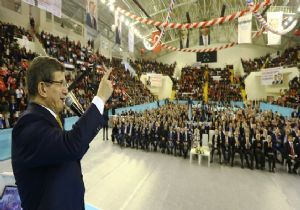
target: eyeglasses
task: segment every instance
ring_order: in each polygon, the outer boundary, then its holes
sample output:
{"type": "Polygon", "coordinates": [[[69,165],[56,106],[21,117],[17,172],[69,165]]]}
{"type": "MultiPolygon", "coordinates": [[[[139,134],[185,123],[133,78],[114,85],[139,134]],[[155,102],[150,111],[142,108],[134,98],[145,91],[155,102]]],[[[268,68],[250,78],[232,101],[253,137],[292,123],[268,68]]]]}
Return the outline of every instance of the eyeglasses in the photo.
{"type": "Polygon", "coordinates": [[[68,85],[66,81],[60,81],[51,80],[47,81],[44,81],[45,83],[56,84],[60,85],[62,87],[68,87],[68,85]]]}

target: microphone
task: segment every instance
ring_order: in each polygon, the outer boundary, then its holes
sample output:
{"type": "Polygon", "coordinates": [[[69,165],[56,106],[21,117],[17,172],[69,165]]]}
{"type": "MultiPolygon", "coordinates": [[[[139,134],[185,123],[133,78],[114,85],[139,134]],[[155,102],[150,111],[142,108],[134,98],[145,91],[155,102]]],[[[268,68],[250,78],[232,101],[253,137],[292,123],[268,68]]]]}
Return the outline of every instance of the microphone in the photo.
{"type": "Polygon", "coordinates": [[[68,106],[77,116],[81,117],[83,113],[83,112],[78,106],[74,100],[73,100],[71,96],[68,95],[65,99],[65,103],[67,107],[68,106]]]}

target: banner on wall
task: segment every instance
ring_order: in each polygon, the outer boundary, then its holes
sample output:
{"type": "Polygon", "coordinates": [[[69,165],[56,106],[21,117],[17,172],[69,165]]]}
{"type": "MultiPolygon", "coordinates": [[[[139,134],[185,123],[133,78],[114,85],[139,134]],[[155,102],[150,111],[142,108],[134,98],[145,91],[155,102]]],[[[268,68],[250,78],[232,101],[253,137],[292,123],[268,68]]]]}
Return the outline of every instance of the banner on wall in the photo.
{"type": "Polygon", "coordinates": [[[128,30],[128,48],[129,52],[135,53],[134,52],[134,34],[133,30],[128,30]]]}
{"type": "Polygon", "coordinates": [[[252,43],[251,33],[252,27],[252,15],[250,12],[250,14],[243,16],[239,18],[238,19],[238,42],[239,44],[244,43],[252,43]]]}
{"type": "Polygon", "coordinates": [[[62,14],[61,10],[62,6],[62,0],[22,0],[25,2],[31,5],[36,6],[41,9],[46,10],[46,11],[51,13],[56,16],[61,18],[61,14],[62,14]]]}
{"type": "MultiPolygon", "coordinates": [[[[282,28],[283,12],[267,12],[267,21],[268,23],[273,29],[278,31],[282,31],[282,28]]],[[[268,38],[268,45],[280,45],[281,43],[281,35],[278,35],[273,33],[269,31],[268,32],[267,34],[268,38]]]]}
{"type": "Polygon", "coordinates": [[[33,6],[38,6],[38,1],[34,0],[23,0],[24,2],[33,6]]]}
{"type": "Polygon", "coordinates": [[[152,74],[147,74],[147,84],[151,86],[152,87],[162,87],[162,74],[154,74],[150,73],[152,74]]]}
{"type": "Polygon", "coordinates": [[[282,84],[283,82],[283,75],[281,71],[282,71],[282,67],[275,67],[277,68],[273,68],[263,69],[261,70],[262,74],[261,75],[261,84],[264,85],[275,85],[282,84]]]}
{"type": "Polygon", "coordinates": [[[97,6],[98,8],[97,0],[86,0],[86,25],[95,30],[97,30],[97,17],[98,19],[97,12],[97,6]]]}

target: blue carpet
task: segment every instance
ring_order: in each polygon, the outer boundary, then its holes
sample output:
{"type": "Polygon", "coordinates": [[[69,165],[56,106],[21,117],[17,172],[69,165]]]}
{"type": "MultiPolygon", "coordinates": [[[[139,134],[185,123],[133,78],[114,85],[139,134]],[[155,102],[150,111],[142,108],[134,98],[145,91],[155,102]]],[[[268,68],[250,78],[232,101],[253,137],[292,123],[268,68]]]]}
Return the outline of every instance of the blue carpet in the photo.
{"type": "MultiPolygon", "coordinates": [[[[11,135],[12,129],[1,129],[0,132],[0,161],[1,161],[12,158],[11,157],[11,135]]],[[[70,130],[75,122],[78,120],[78,117],[71,117],[69,118],[65,118],[65,122],[64,126],[66,130],[70,130]]]]}
{"type": "Polygon", "coordinates": [[[85,210],[101,210],[97,208],[93,206],[92,206],[89,204],[85,204],[85,210]]]}

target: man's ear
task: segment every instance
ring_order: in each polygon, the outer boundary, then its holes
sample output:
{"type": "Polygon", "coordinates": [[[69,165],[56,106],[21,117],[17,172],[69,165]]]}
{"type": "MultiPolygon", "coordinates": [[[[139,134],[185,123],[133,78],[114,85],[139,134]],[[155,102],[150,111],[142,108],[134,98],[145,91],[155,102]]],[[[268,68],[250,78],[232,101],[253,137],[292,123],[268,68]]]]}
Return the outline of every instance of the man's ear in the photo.
{"type": "Polygon", "coordinates": [[[47,90],[48,92],[47,85],[43,82],[39,82],[38,85],[38,96],[39,94],[42,98],[46,98],[47,96],[47,90]]]}

